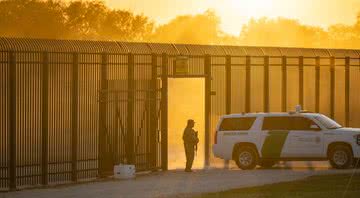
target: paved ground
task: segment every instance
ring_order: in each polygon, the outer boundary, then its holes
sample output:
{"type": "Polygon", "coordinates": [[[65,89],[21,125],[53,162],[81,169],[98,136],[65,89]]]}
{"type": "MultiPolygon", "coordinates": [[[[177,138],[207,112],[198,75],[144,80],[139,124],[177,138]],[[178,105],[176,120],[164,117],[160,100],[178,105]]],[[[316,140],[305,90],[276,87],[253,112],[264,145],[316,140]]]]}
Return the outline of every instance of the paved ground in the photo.
{"type": "Polygon", "coordinates": [[[0,194],[0,198],[49,198],[62,198],[66,197],[83,198],[95,198],[99,197],[106,198],[122,198],[129,197],[133,198],[158,197],[182,197],[186,195],[207,192],[216,192],[236,188],[263,185],[266,184],[302,179],[312,175],[327,174],[335,174],[352,172],[355,170],[331,170],[327,169],[311,170],[303,168],[289,169],[280,168],[276,169],[264,170],[260,169],[249,171],[244,171],[236,169],[225,170],[221,169],[214,169],[198,171],[194,173],[185,173],[181,171],[174,171],[162,172],[139,176],[133,180],[116,180],[90,183],[44,189],[25,190],[17,192],[13,192],[0,194]]]}

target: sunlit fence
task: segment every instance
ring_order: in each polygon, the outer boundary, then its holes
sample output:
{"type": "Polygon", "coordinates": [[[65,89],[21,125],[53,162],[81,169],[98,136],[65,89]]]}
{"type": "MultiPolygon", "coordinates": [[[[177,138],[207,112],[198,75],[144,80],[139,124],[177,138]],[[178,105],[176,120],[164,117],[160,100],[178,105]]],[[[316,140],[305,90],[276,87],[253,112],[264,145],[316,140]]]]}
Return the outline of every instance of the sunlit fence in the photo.
{"type": "Polygon", "coordinates": [[[86,180],[111,175],[113,164],[124,163],[134,163],[138,171],[167,169],[167,112],[170,108],[167,104],[167,79],[172,77],[177,78],[205,78],[205,164],[215,163],[210,150],[218,117],[224,114],[247,112],[277,112],[294,110],[295,105],[300,104],[307,110],[326,114],[345,126],[360,127],[360,66],[359,51],[351,50],[278,48],[185,45],[169,44],[80,41],[36,40],[0,38],[0,140],[1,144],[0,167],[0,190],[6,190],[41,185],[48,185],[86,180]],[[177,74],[175,70],[176,61],[179,56],[186,57],[188,67],[185,73],[177,74]]]}

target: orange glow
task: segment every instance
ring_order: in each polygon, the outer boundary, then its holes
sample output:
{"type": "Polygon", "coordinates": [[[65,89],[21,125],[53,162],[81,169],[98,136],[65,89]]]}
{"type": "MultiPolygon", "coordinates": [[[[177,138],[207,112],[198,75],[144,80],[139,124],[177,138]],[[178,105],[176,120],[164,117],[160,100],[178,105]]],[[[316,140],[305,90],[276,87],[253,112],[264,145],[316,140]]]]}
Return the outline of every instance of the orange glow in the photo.
{"type": "Polygon", "coordinates": [[[204,79],[185,79],[187,78],[173,79],[170,78],[168,82],[169,84],[169,93],[168,125],[169,137],[168,141],[169,155],[168,157],[169,161],[169,169],[183,169],[185,166],[185,155],[182,137],[183,131],[186,126],[187,119],[194,119],[196,123],[194,129],[199,132],[199,142],[197,155],[195,158],[193,168],[202,168],[204,164],[204,112],[204,100],[205,96],[204,87],[204,79]]]}
{"type": "Polygon", "coordinates": [[[331,25],[340,23],[345,24],[351,24],[355,22],[357,13],[359,11],[360,1],[356,0],[150,0],[106,0],[107,4],[111,7],[125,9],[146,15],[152,18],[158,23],[163,24],[168,22],[172,19],[179,15],[196,14],[202,13],[209,9],[215,11],[220,17],[222,30],[233,35],[237,35],[241,32],[241,27],[245,24],[252,18],[256,18],[267,17],[272,18],[281,17],[295,19],[299,20],[302,24],[314,25],[323,27],[327,27],[331,25]]]}

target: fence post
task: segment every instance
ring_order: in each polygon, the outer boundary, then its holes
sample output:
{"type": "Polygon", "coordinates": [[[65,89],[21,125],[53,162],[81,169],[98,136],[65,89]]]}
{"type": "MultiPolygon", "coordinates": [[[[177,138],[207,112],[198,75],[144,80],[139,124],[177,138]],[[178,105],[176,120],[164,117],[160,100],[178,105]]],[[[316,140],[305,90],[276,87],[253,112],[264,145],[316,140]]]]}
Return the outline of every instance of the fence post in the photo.
{"type": "Polygon", "coordinates": [[[227,55],[226,58],[225,63],[226,81],[226,114],[231,114],[231,101],[232,103],[231,96],[231,88],[232,90],[231,83],[231,56],[227,55]]]}
{"type": "Polygon", "coordinates": [[[42,173],[42,177],[41,181],[42,185],[47,185],[48,183],[48,106],[49,86],[49,71],[48,52],[43,52],[43,69],[42,74],[43,78],[42,89],[42,161],[41,165],[42,173]]]}
{"type": "MultiPolygon", "coordinates": [[[[225,63],[226,81],[226,114],[231,114],[232,96],[231,91],[232,90],[231,83],[232,79],[231,81],[232,74],[231,76],[231,56],[229,55],[228,54],[225,58],[225,63]]],[[[224,166],[225,168],[229,168],[229,160],[225,160],[224,162],[224,166]]]]}
{"type": "Polygon", "coordinates": [[[16,74],[16,57],[15,52],[11,51],[9,53],[9,100],[8,98],[9,104],[9,148],[9,165],[8,163],[9,169],[9,187],[11,191],[17,190],[16,189],[16,135],[16,100],[17,102],[16,93],[16,81],[17,83],[16,74]]]}
{"type": "Polygon", "coordinates": [[[345,126],[349,127],[350,123],[350,57],[345,57],[345,126]]]}
{"type": "Polygon", "coordinates": [[[156,169],[157,149],[157,135],[158,121],[156,108],[157,102],[157,56],[158,55],[154,54],[152,55],[151,72],[150,90],[151,89],[149,96],[150,94],[150,141],[150,169],[156,169]]]}
{"type": "Polygon", "coordinates": [[[315,63],[316,61],[315,68],[315,112],[317,112],[317,114],[320,110],[320,58],[318,55],[315,60],[316,60],[315,63]]]}
{"type": "Polygon", "coordinates": [[[162,55],[162,74],[161,78],[162,82],[161,95],[161,144],[161,167],[164,171],[168,170],[168,55],[164,53],[162,55]]]}
{"type": "Polygon", "coordinates": [[[251,108],[251,58],[250,56],[246,56],[246,78],[245,76],[246,80],[245,87],[246,85],[245,92],[245,112],[250,112],[251,108]]]}
{"type": "Polygon", "coordinates": [[[270,89],[269,84],[269,56],[265,56],[264,59],[264,112],[269,112],[269,87],[270,89]]]}
{"type": "Polygon", "coordinates": [[[205,55],[204,66],[204,70],[206,78],[205,79],[205,168],[209,167],[210,165],[210,137],[211,133],[210,129],[211,119],[211,73],[211,56],[209,55],[205,55]]]}
{"type": "Polygon", "coordinates": [[[135,164],[135,150],[134,135],[135,137],[134,128],[134,118],[135,92],[134,67],[134,55],[130,52],[128,55],[128,91],[127,112],[127,162],[130,164],[135,164]]]}
{"type": "Polygon", "coordinates": [[[101,89],[99,95],[100,93],[99,110],[99,131],[98,136],[99,134],[98,141],[98,160],[99,176],[104,178],[105,174],[105,157],[106,155],[104,147],[105,145],[106,123],[107,118],[106,107],[106,96],[108,87],[107,74],[107,54],[103,52],[102,57],[101,65],[100,78],[100,83],[101,89]]]}
{"type": "Polygon", "coordinates": [[[72,156],[72,181],[75,182],[77,181],[77,159],[78,151],[77,153],[78,133],[78,83],[78,53],[73,53],[73,60],[72,85],[72,113],[71,118],[72,116],[72,156]]]}
{"type": "Polygon", "coordinates": [[[333,120],[335,116],[335,57],[332,56],[330,59],[330,116],[333,120]]]}
{"type": "Polygon", "coordinates": [[[287,58],[288,57],[284,56],[282,58],[282,111],[285,112],[287,111],[287,58]]]}
{"type": "Polygon", "coordinates": [[[299,103],[305,110],[304,103],[304,58],[305,57],[301,56],[299,58],[299,103]]]}

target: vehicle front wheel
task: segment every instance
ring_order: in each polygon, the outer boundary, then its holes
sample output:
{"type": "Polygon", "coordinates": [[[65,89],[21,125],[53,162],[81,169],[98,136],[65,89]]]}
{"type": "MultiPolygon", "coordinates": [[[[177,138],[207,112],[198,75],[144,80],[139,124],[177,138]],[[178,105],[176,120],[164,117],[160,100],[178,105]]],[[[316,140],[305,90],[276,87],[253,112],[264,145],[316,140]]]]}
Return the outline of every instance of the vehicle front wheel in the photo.
{"type": "Polygon", "coordinates": [[[346,146],[342,145],[337,145],[330,150],[329,155],[329,160],[332,167],[338,169],[346,169],[353,165],[353,156],[350,148],[346,146]]]}
{"type": "Polygon", "coordinates": [[[261,167],[266,169],[271,168],[277,163],[276,161],[266,160],[262,160],[259,162],[259,166],[261,166],[261,167]]]}
{"type": "Polygon", "coordinates": [[[258,158],[258,157],[257,153],[255,149],[249,146],[242,146],[238,148],[235,154],[235,161],[238,167],[243,170],[250,170],[255,168],[257,164],[258,158]]]}

